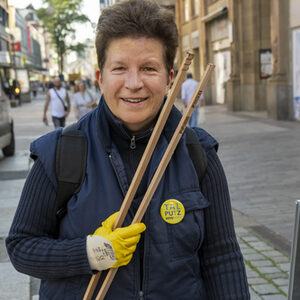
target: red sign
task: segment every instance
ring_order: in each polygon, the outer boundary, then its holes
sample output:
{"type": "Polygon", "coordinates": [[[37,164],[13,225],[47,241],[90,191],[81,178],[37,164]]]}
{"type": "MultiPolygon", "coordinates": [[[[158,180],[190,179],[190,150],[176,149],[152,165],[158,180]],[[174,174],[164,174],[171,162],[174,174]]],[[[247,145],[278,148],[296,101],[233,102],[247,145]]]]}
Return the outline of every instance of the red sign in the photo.
{"type": "Polygon", "coordinates": [[[21,51],[21,47],[20,43],[14,43],[14,51],[21,51]]]}
{"type": "Polygon", "coordinates": [[[28,47],[28,51],[29,55],[32,54],[31,40],[30,31],[30,26],[27,26],[27,37],[28,47]]]}

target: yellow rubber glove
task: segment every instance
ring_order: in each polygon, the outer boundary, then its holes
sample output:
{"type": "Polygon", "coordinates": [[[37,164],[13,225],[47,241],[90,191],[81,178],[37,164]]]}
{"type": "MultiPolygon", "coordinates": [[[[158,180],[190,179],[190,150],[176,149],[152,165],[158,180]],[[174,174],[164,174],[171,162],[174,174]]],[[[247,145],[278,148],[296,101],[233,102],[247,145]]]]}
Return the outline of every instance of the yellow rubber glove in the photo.
{"type": "Polygon", "coordinates": [[[88,258],[91,268],[99,271],[111,268],[116,268],[128,264],[130,261],[136,248],[136,246],[140,239],[141,234],[147,227],[142,223],[138,223],[125,227],[117,228],[112,232],[113,225],[117,217],[118,211],[104,221],[102,222],[102,226],[97,229],[94,234],[87,237],[87,252],[88,258]]]}

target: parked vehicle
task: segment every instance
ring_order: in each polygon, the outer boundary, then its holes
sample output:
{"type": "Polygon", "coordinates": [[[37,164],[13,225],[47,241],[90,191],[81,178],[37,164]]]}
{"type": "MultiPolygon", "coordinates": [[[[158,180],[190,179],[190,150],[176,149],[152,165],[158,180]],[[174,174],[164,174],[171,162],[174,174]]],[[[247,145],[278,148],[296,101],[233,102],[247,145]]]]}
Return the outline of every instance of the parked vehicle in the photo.
{"type": "Polygon", "coordinates": [[[10,104],[9,99],[5,92],[4,93],[2,77],[0,83],[0,149],[2,149],[3,155],[6,156],[13,156],[15,152],[15,140],[14,133],[13,120],[10,113],[10,104]]]}

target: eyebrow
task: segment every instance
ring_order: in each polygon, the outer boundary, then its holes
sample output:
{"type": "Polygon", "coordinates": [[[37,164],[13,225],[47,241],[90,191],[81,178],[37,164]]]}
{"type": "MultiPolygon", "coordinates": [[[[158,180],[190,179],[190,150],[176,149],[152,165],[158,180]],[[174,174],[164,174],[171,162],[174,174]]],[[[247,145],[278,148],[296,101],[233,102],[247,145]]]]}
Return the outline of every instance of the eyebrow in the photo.
{"type": "MultiPolygon", "coordinates": [[[[151,59],[141,63],[141,66],[144,66],[149,64],[157,67],[160,67],[160,63],[155,60],[151,59]]],[[[126,62],[121,61],[119,60],[115,60],[117,61],[113,61],[107,66],[109,67],[113,65],[126,65],[126,62]]]]}
{"type": "Polygon", "coordinates": [[[120,61],[111,61],[109,65],[110,66],[114,64],[123,64],[121,65],[126,64],[124,62],[120,61]]]}

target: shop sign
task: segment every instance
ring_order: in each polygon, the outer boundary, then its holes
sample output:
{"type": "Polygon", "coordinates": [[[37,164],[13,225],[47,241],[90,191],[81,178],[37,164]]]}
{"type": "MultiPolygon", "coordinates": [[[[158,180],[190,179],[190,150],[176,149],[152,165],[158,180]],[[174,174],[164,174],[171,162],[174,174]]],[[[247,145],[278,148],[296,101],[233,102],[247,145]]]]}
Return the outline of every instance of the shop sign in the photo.
{"type": "Polygon", "coordinates": [[[14,51],[20,52],[21,50],[21,44],[19,43],[15,43],[13,44],[14,48],[14,51]]]}
{"type": "Polygon", "coordinates": [[[29,78],[28,73],[26,69],[18,69],[16,70],[17,74],[17,77],[20,84],[21,90],[22,93],[24,94],[30,91],[29,82],[29,78]]]}
{"type": "Polygon", "coordinates": [[[224,18],[217,19],[212,22],[211,31],[211,40],[214,41],[229,37],[229,32],[228,19],[223,17],[224,18]]]}
{"type": "Polygon", "coordinates": [[[31,37],[30,26],[26,26],[27,39],[28,47],[28,52],[30,56],[32,53],[31,37]]]}
{"type": "Polygon", "coordinates": [[[266,79],[270,77],[272,73],[272,54],[271,49],[262,49],[259,51],[260,61],[260,78],[262,79],[266,79]]]}
{"type": "Polygon", "coordinates": [[[23,54],[22,59],[23,66],[25,66],[27,62],[26,58],[27,59],[26,55],[24,55],[23,54]]]}

